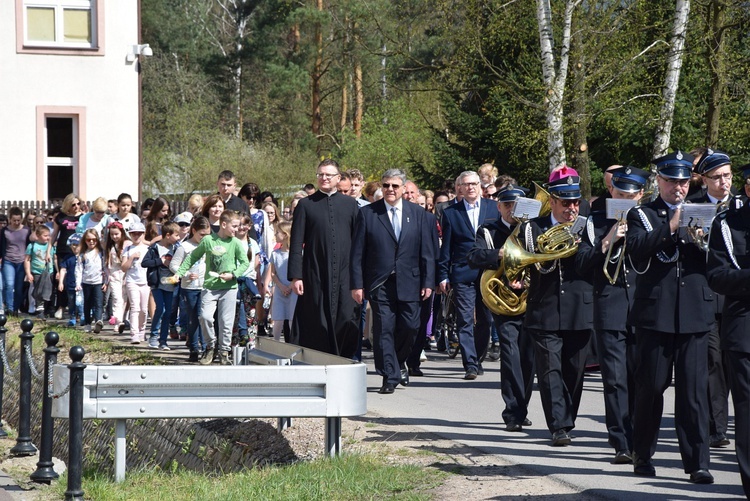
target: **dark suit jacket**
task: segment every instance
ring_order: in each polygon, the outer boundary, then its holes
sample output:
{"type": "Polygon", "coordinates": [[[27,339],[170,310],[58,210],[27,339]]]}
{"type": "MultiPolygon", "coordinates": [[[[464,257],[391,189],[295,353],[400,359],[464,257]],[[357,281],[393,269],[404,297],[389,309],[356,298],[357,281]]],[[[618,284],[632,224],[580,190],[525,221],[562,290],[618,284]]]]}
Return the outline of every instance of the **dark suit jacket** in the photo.
{"type": "Polygon", "coordinates": [[[669,221],[672,212],[660,196],[654,202],[632,209],[628,215],[627,249],[636,270],[644,273],[637,276],[634,302],[629,321],[633,326],[662,332],[684,334],[708,332],[715,321],[715,308],[716,294],[709,288],[706,278],[706,254],[694,244],[679,237],[679,231],[674,235],[670,234],[669,221]],[[679,250],[679,257],[675,262],[664,263],[656,256],[662,250],[667,257],[671,257],[679,250]],[[647,231],[641,217],[647,218],[653,230],[647,231]]]}
{"type": "MultiPolygon", "coordinates": [[[[470,221],[463,201],[446,208],[443,213],[442,222],[442,245],[438,262],[438,283],[448,279],[451,283],[468,283],[476,281],[479,275],[479,269],[470,269],[467,258],[468,254],[474,245],[476,235],[470,221]]],[[[480,207],[478,222],[478,227],[500,218],[496,202],[486,199],[479,199],[480,207]]]]}
{"type": "Polygon", "coordinates": [[[421,301],[420,291],[424,288],[435,289],[435,261],[437,249],[437,232],[434,217],[416,204],[403,200],[400,239],[396,239],[385,201],[381,200],[360,208],[351,253],[351,289],[364,289],[365,297],[369,298],[370,292],[385,282],[391,274],[395,272],[397,296],[398,301],[421,301]]]}
{"type": "Polygon", "coordinates": [[[750,353],[750,291],[750,206],[746,205],[740,209],[727,211],[718,215],[713,223],[710,236],[707,269],[708,280],[711,287],[715,292],[726,295],[722,313],[721,336],[721,348],[726,350],[750,353]],[[733,250],[730,255],[721,226],[727,226],[733,250]],[[731,258],[732,253],[740,269],[735,266],[731,258]]]}
{"type": "MultiPolygon", "coordinates": [[[[602,271],[606,256],[601,250],[601,243],[616,221],[606,218],[606,212],[596,212],[589,216],[586,229],[582,234],[582,239],[575,257],[577,270],[582,276],[590,277],[593,283],[594,299],[594,328],[598,330],[606,329],[611,330],[625,331],[627,326],[627,319],[633,300],[633,293],[635,289],[635,274],[630,268],[627,257],[623,262],[621,270],[615,285],[611,284],[602,271]]],[[[613,260],[621,250],[625,239],[619,239],[613,248],[611,256],[613,260]]],[[[617,265],[609,263],[608,268],[610,275],[614,274],[617,265]]]]}
{"type": "MultiPolygon", "coordinates": [[[[525,327],[538,330],[551,331],[592,329],[593,320],[593,300],[592,285],[589,279],[580,275],[575,267],[575,255],[558,261],[556,269],[549,273],[542,273],[533,265],[528,268],[531,274],[529,292],[524,323],[525,327]]],[[[530,231],[535,249],[527,248],[528,252],[536,252],[537,237],[552,227],[551,217],[547,215],[533,219],[523,224],[518,239],[526,247],[526,231],[530,231]]],[[[541,265],[548,269],[553,263],[547,262],[541,265]]]]}

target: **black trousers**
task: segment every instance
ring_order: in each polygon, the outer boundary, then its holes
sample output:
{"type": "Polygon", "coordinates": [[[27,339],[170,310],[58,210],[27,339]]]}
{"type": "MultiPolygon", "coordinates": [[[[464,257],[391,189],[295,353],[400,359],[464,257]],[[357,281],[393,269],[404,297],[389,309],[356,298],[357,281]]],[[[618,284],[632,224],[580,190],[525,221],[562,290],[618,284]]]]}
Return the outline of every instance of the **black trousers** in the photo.
{"type": "Polygon", "coordinates": [[[655,454],[663,409],[663,393],[669,387],[674,369],[675,405],[675,425],[684,471],[690,473],[699,469],[709,469],[708,384],[707,367],[708,332],[687,334],[664,333],[647,329],[636,329],[637,356],[635,404],[633,418],[633,450],[639,458],[650,459],[655,454]]]}
{"type": "Polygon", "coordinates": [[[429,298],[420,302],[420,324],[416,337],[409,355],[406,361],[407,366],[412,369],[419,368],[421,364],[420,357],[428,336],[427,327],[432,311],[432,306],[435,295],[431,294],[429,298]]]}
{"type": "Polygon", "coordinates": [[[505,408],[502,413],[503,421],[507,424],[512,423],[521,424],[527,416],[529,403],[532,395],[534,371],[534,346],[530,335],[523,328],[523,315],[512,317],[500,315],[493,315],[498,334],[500,350],[501,386],[501,393],[505,404],[505,408]]]}
{"type": "Polygon", "coordinates": [[[608,435],[608,442],[615,451],[632,450],[632,424],[631,419],[634,402],[634,375],[633,366],[636,360],[635,347],[635,334],[631,331],[605,330],[596,330],[599,361],[603,386],[605,410],[605,419],[608,435]]]}
{"type": "Polygon", "coordinates": [[[729,374],[724,352],[720,349],[720,336],[721,316],[717,314],[717,321],[709,333],[708,344],[708,392],[709,416],[709,430],[711,435],[722,433],[726,435],[728,422],[728,388],[729,374]]]}
{"type": "Polygon", "coordinates": [[[735,446],[742,484],[746,497],[750,500],[750,354],[732,351],[724,351],[730,369],[730,383],[735,413],[735,446]]]}
{"type": "Polygon", "coordinates": [[[413,345],[419,326],[420,301],[408,302],[398,301],[397,296],[395,275],[391,275],[384,284],[374,290],[370,293],[373,327],[373,349],[376,372],[384,377],[388,383],[398,384],[401,378],[400,370],[404,365],[413,345]]]}
{"type": "Polygon", "coordinates": [[[527,329],[534,342],[537,377],[540,395],[548,429],[552,432],[562,429],[569,431],[574,428],[582,394],[586,358],[592,330],[562,331],[546,331],[527,329]]]}

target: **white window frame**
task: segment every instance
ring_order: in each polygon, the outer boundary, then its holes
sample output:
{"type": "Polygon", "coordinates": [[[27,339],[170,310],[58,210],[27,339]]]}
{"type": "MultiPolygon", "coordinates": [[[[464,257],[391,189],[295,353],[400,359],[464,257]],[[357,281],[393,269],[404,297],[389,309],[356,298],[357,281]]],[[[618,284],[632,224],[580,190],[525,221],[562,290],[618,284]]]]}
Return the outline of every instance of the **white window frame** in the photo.
{"type": "Polygon", "coordinates": [[[97,0],[23,0],[23,43],[25,47],[32,48],[86,49],[94,49],[98,47],[98,37],[97,0]],[[55,41],[36,41],[28,39],[28,8],[50,8],[55,10],[55,41]],[[64,9],[86,10],[91,12],[90,19],[91,39],[91,43],[76,43],[64,41],[64,9]]]}

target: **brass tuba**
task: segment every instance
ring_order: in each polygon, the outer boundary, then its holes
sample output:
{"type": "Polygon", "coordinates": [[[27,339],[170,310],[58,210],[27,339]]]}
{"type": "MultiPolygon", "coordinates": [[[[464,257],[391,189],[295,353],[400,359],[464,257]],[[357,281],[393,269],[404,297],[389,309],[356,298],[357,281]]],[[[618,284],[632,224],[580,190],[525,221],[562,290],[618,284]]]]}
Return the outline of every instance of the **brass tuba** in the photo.
{"type": "MultiPolygon", "coordinates": [[[[526,311],[526,303],[528,292],[528,272],[526,268],[533,264],[538,265],[542,263],[568,257],[577,251],[577,245],[573,236],[569,230],[571,223],[557,225],[538,237],[537,242],[541,252],[537,253],[526,251],[517,239],[521,226],[520,221],[502,247],[503,257],[497,270],[487,270],[482,273],[480,280],[480,290],[484,304],[494,313],[499,315],[514,316],[522,314],[526,311]],[[509,285],[515,281],[521,281],[524,285],[523,292],[519,293],[509,285]]],[[[536,183],[534,184],[536,188],[535,199],[543,203],[540,215],[545,215],[550,212],[549,193],[536,183]]]]}

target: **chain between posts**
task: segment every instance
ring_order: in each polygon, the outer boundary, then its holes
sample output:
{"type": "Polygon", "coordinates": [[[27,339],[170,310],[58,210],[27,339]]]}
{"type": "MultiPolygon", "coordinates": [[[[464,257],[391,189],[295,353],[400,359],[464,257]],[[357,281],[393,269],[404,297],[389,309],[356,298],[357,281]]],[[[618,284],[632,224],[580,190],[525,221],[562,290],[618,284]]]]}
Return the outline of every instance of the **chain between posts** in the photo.
{"type": "Polygon", "coordinates": [[[52,363],[49,364],[48,371],[48,382],[47,380],[48,388],[48,393],[49,397],[53,399],[57,399],[61,398],[67,394],[70,390],[70,380],[67,386],[59,393],[55,394],[54,392],[52,363]]]}
{"type": "Polygon", "coordinates": [[[4,369],[5,374],[14,382],[17,382],[18,380],[16,376],[18,373],[18,368],[14,371],[10,366],[5,348],[4,343],[0,343],[0,358],[2,362],[4,369]]]}
{"type": "Polygon", "coordinates": [[[39,373],[35,365],[33,358],[31,354],[31,350],[29,349],[30,350],[26,350],[25,354],[27,361],[28,364],[33,377],[36,379],[42,379],[43,375],[39,373]]]}

